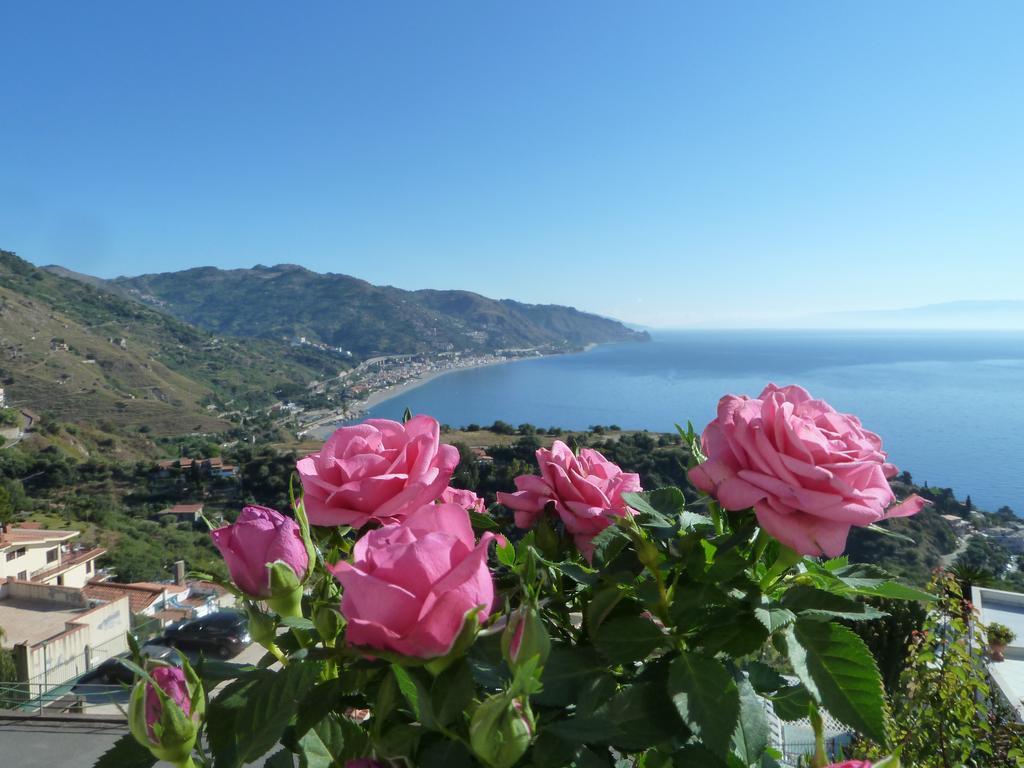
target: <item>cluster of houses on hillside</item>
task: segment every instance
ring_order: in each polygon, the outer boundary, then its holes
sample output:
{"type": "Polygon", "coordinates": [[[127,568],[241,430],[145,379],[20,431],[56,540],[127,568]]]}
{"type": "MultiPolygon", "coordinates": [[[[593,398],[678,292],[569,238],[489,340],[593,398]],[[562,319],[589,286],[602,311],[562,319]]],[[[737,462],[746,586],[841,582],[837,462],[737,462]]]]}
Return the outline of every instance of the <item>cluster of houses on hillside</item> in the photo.
{"type": "Polygon", "coordinates": [[[187,457],[181,457],[177,459],[164,460],[157,462],[157,477],[170,477],[173,473],[198,471],[203,476],[222,478],[232,478],[238,476],[238,468],[233,465],[225,464],[220,457],[214,457],[202,459],[195,459],[187,457]]]}
{"type": "Polygon", "coordinates": [[[0,526],[0,627],[4,632],[3,644],[13,653],[19,683],[32,684],[34,694],[62,684],[127,650],[126,632],[146,622],[156,631],[172,622],[203,616],[234,604],[233,595],[214,583],[186,579],[184,561],[175,562],[174,578],[165,583],[144,582],[122,583],[113,580],[117,575],[102,572],[95,563],[107,550],[77,544],[78,531],[45,529],[27,522],[20,527],[0,526]]]}

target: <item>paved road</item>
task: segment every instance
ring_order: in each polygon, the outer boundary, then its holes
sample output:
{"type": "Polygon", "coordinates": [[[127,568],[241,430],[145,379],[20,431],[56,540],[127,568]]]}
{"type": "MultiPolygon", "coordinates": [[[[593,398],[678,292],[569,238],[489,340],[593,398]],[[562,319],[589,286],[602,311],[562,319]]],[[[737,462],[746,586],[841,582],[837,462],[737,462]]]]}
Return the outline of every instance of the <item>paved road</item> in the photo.
{"type": "MultiPolygon", "coordinates": [[[[120,738],[128,732],[126,725],[89,722],[82,720],[65,720],[53,722],[30,719],[18,720],[0,720],[0,766],[23,768],[88,768],[120,738]]],[[[266,652],[258,644],[252,644],[230,661],[241,663],[256,663],[266,652]]],[[[95,714],[105,713],[109,707],[111,714],[118,714],[116,707],[111,705],[88,709],[95,714]]],[[[262,767],[264,760],[247,765],[262,767]]],[[[159,763],[160,768],[172,768],[166,763],[159,763]]]]}
{"type": "MultiPolygon", "coordinates": [[[[89,768],[119,739],[128,732],[126,725],[69,721],[51,722],[28,719],[24,720],[0,720],[0,765],[21,768],[89,768]]],[[[161,762],[156,764],[159,768],[173,768],[170,763],[161,762]]],[[[247,765],[256,768],[264,764],[264,759],[247,765]]]]}

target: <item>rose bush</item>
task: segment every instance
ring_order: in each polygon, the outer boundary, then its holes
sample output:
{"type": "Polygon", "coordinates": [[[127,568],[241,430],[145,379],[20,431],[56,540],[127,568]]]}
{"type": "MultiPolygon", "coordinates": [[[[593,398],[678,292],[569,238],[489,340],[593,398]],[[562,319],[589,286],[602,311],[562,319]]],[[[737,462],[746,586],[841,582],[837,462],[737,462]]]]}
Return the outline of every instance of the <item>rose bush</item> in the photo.
{"type": "Polygon", "coordinates": [[[739,511],[753,507],[761,528],[801,554],[835,557],[843,552],[850,527],[871,525],[886,518],[914,515],[926,502],[916,495],[898,504],[887,480],[899,471],[887,461],[879,436],[863,428],[857,417],[837,412],[824,401],[813,399],[807,391],[797,386],[778,387],[770,383],[757,398],[727,395],[719,403],[717,417],[705,428],[700,447],[708,459],[690,470],[689,479],[697,488],[714,496],[726,510],[739,511]]]}
{"type": "MultiPolygon", "coordinates": [[[[626,765],[728,768],[776,766],[766,711],[820,728],[822,707],[882,751],[888,743],[890,722],[878,669],[862,641],[845,624],[881,616],[863,598],[932,600],[929,594],[895,583],[880,568],[833,558],[851,526],[873,523],[895,513],[886,479],[892,472],[877,437],[798,388],[768,388],[758,399],[726,397],[702,441],[688,433],[693,483],[710,495],[691,502],[677,487],[642,491],[640,479],[586,446],[575,453],[560,440],[536,453],[539,474],[520,475],[487,514],[478,496],[449,486],[459,452],[439,443],[438,422],[422,415],[400,423],[379,420],[341,429],[296,466],[304,493],[294,504],[295,521],[252,507],[214,537],[248,609],[253,636],[269,650],[259,666],[202,661],[196,670],[217,693],[200,723],[202,739],[160,754],[178,765],[237,768],[265,757],[268,765],[447,768],[558,768],[626,765]],[[299,583],[298,598],[286,603],[273,596],[283,568],[299,583]]],[[[153,746],[146,731],[133,728],[142,757],[130,741],[117,746],[103,767],[147,765],[153,746]]],[[[162,710],[194,722],[205,700],[192,687],[187,710],[165,693],[162,710]]],[[[814,768],[828,765],[822,750],[810,759],[814,768]]]]}

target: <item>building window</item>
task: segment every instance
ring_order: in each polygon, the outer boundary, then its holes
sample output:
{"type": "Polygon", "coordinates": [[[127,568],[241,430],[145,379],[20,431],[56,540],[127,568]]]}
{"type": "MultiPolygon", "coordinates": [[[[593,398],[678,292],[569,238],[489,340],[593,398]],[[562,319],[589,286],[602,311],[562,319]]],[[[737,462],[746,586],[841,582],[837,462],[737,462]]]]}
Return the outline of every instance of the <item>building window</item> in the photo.
{"type": "Polygon", "coordinates": [[[64,575],[62,574],[57,576],[56,582],[58,586],[64,586],[64,575]]]}
{"type": "Polygon", "coordinates": [[[87,561],[85,566],[85,570],[87,574],[92,573],[93,569],[93,565],[92,561],[87,561]]]}
{"type": "Polygon", "coordinates": [[[55,548],[50,550],[46,554],[46,559],[47,563],[51,563],[57,561],[59,556],[59,548],[55,548]]]}
{"type": "Polygon", "coordinates": [[[26,554],[27,550],[25,547],[23,547],[16,550],[9,552],[6,556],[6,560],[9,562],[26,554]]]}
{"type": "Polygon", "coordinates": [[[22,571],[18,573],[17,579],[23,581],[27,581],[27,577],[28,575],[27,571],[22,571]]]}

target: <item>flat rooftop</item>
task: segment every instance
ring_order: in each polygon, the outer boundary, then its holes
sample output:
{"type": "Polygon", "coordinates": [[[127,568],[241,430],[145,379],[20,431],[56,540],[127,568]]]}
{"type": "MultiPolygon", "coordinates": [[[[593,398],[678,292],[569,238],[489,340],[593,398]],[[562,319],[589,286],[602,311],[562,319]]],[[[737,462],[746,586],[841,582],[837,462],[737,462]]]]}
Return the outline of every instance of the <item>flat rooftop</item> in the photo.
{"type": "Polygon", "coordinates": [[[982,622],[986,624],[999,623],[1009,627],[1017,637],[1012,644],[1017,645],[1024,643],[1024,605],[1004,601],[997,598],[988,598],[983,601],[982,622]]]}
{"type": "Polygon", "coordinates": [[[64,631],[66,622],[76,620],[84,611],[70,609],[66,606],[56,604],[49,602],[15,598],[11,598],[0,600],[0,626],[5,630],[5,645],[9,646],[19,643],[35,644],[64,631]]]}
{"type": "Polygon", "coordinates": [[[1017,635],[1005,651],[1005,660],[1000,662],[989,662],[988,668],[997,686],[1009,704],[1016,709],[1018,720],[1024,721],[1024,594],[974,586],[972,590],[972,601],[983,624],[1001,623],[1008,627],[1017,635]]]}

